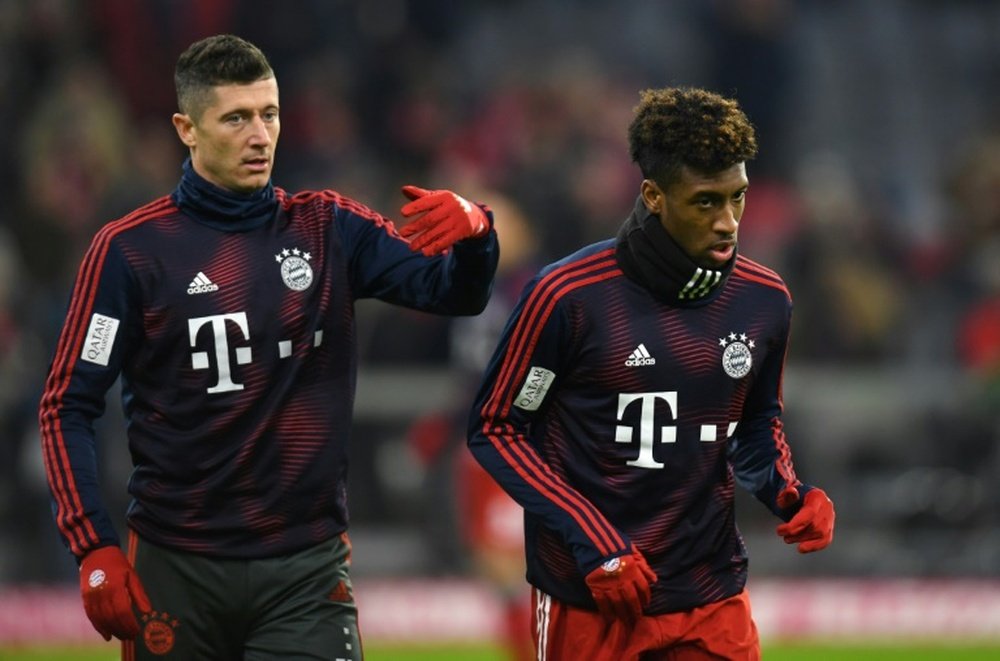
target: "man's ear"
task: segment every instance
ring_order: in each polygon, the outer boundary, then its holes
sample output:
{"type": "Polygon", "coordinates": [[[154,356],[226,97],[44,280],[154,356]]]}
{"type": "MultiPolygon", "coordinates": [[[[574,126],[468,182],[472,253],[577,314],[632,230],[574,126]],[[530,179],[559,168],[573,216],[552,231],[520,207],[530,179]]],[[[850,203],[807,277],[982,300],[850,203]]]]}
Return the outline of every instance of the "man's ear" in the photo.
{"type": "Polygon", "coordinates": [[[658,216],[660,214],[663,207],[665,195],[658,185],[653,181],[649,179],[644,179],[641,184],[640,189],[640,194],[647,209],[651,213],[658,216]]]}
{"type": "Polygon", "coordinates": [[[196,142],[194,122],[189,115],[175,112],[172,116],[172,122],[179,137],[182,143],[191,148],[195,147],[196,142]]]}

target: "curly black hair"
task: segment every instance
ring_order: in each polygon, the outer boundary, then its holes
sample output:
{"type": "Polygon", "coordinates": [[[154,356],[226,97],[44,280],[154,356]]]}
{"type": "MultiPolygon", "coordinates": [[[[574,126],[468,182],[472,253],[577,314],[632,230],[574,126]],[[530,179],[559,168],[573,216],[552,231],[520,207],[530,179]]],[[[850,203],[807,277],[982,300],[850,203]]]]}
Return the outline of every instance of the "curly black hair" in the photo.
{"type": "Polygon", "coordinates": [[[640,102],[634,109],[635,116],[627,129],[631,159],[636,162],[645,178],[653,180],[663,189],[679,179],[681,167],[685,166],[706,174],[712,174],[753,158],[757,152],[757,143],[754,128],[736,102],[704,89],[676,87],[644,90],[640,93],[640,102]]]}
{"type": "Polygon", "coordinates": [[[205,38],[190,45],[179,57],[175,69],[175,83],[179,110],[195,118],[211,103],[212,87],[231,84],[248,84],[275,76],[265,55],[253,44],[237,36],[229,34],[221,34],[205,38]]]}

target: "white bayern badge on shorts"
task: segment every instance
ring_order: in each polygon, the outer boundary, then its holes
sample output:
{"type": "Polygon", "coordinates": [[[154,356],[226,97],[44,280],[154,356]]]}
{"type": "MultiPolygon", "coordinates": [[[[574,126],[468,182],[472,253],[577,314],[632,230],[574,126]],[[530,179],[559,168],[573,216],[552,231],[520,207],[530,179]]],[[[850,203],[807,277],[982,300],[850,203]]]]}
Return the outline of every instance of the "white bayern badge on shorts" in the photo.
{"type": "Polygon", "coordinates": [[[120,320],[97,313],[93,313],[81,353],[82,360],[103,366],[108,366],[120,320]]]}
{"type": "Polygon", "coordinates": [[[532,366],[529,370],[521,389],[514,401],[514,405],[524,410],[533,411],[538,409],[541,405],[547,392],[555,377],[555,373],[539,366],[532,366]]]}

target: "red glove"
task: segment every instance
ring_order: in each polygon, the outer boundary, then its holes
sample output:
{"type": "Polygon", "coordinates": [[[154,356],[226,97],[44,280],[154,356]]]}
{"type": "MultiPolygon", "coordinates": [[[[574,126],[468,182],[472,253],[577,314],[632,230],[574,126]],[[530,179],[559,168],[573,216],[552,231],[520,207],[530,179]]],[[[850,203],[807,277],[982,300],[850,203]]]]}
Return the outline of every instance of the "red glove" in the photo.
{"type": "Polygon", "coordinates": [[[657,581],[657,577],[634,544],[630,554],[612,558],[589,573],[585,578],[587,584],[601,614],[608,619],[620,619],[630,622],[636,621],[641,615],[651,596],[650,584],[657,581]]]}
{"type": "Polygon", "coordinates": [[[151,611],[152,607],[139,578],[121,550],[116,545],[95,549],[84,557],[80,566],[80,584],[85,611],[95,629],[108,641],[113,636],[123,640],[133,640],[139,632],[139,626],[132,608],[133,604],[143,613],[151,611]]]}
{"type": "Polygon", "coordinates": [[[489,229],[489,223],[485,214],[480,208],[449,190],[438,190],[430,191],[410,185],[402,186],[402,191],[411,201],[401,208],[402,215],[407,218],[420,214],[425,214],[403,227],[399,232],[402,237],[410,239],[410,248],[414,251],[420,251],[427,256],[442,254],[458,241],[485,235],[489,229]]]}
{"type": "MultiPolygon", "coordinates": [[[[798,543],[798,551],[803,554],[823,549],[832,542],[835,518],[834,504],[822,489],[814,488],[805,495],[801,509],[788,522],[777,526],[776,532],[789,544],[798,543]]],[[[798,491],[793,489],[795,499],[787,499],[791,505],[798,500],[798,491]]]]}

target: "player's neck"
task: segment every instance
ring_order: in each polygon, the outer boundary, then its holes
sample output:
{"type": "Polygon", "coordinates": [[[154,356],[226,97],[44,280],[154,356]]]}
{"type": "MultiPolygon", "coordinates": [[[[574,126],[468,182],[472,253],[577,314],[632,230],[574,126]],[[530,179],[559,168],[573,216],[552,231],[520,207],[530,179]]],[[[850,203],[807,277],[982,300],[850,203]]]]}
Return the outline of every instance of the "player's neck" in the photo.
{"type": "Polygon", "coordinates": [[[627,276],[653,293],[657,298],[674,305],[687,307],[701,305],[713,299],[727,279],[735,263],[735,256],[719,270],[706,269],[697,265],[681,248],[667,232],[656,217],[650,214],[640,198],[629,217],[622,226],[617,238],[616,255],[623,271],[627,276]]]}
{"type": "Polygon", "coordinates": [[[270,181],[264,188],[249,194],[242,194],[227,190],[213,184],[197,173],[188,158],[183,165],[183,175],[173,194],[174,200],[181,209],[198,221],[228,231],[245,231],[262,225],[276,216],[279,206],[273,186],[270,181]]]}

